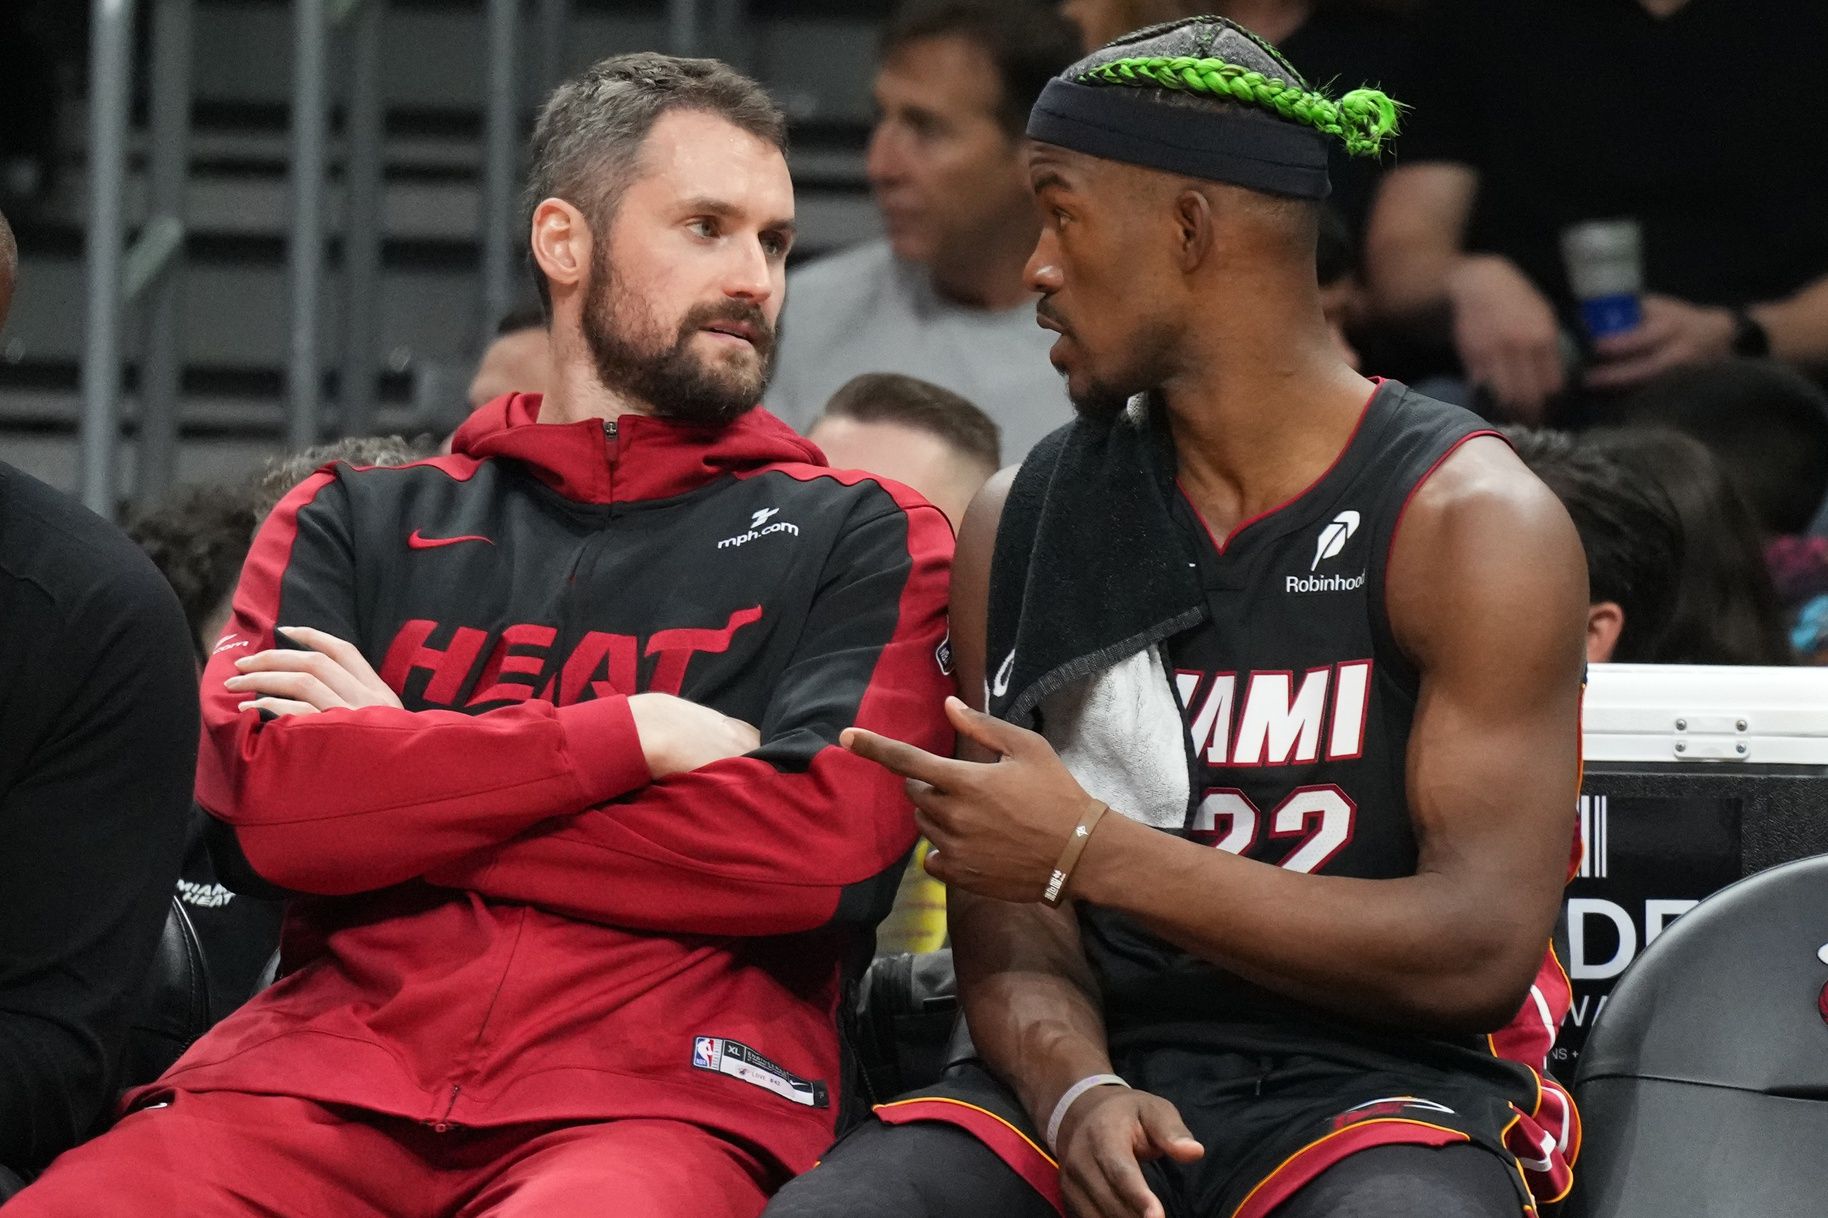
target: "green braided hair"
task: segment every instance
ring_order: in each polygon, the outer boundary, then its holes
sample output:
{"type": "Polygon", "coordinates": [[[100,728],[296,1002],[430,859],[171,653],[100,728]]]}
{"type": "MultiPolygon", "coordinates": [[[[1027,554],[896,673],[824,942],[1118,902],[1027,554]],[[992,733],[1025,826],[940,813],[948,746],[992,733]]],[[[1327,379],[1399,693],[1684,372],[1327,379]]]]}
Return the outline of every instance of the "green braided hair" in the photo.
{"type": "Polygon", "coordinates": [[[1267,40],[1233,21],[1218,16],[1197,16],[1150,26],[1119,38],[1070,67],[1062,77],[1082,84],[1120,86],[1164,91],[1161,96],[1203,97],[1250,106],[1270,116],[1311,127],[1341,141],[1351,156],[1370,156],[1380,152],[1385,140],[1397,133],[1402,106],[1376,88],[1360,88],[1336,99],[1309,85],[1300,72],[1267,40]]]}
{"type": "Polygon", "coordinates": [[[1113,59],[1081,72],[1075,79],[1084,84],[1161,88],[1204,95],[1262,108],[1341,140],[1352,156],[1376,156],[1381,150],[1384,139],[1397,134],[1400,105],[1377,88],[1358,88],[1335,100],[1318,91],[1214,57],[1148,56],[1113,59]]]}

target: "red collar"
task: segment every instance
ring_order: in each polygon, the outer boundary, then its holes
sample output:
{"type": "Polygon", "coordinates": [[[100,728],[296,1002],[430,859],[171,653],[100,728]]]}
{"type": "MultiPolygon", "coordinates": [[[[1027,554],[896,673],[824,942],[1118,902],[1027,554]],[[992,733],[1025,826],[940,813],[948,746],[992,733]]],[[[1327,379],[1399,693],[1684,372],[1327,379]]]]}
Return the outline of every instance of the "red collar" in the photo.
{"type": "Polygon", "coordinates": [[[721,427],[688,424],[628,413],[617,418],[613,440],[601,419],[562,424],[538,423],[541,395],[512,394],[491,401],[469,417],[454,436],[453,452],[478,459],[505,458],[524,463],[542,480],[568,498],[589,503],[619,503],[665,498],[685,493],[720,477],[782,463],[827,464],[817,448],[759,406],[721,427]]]}

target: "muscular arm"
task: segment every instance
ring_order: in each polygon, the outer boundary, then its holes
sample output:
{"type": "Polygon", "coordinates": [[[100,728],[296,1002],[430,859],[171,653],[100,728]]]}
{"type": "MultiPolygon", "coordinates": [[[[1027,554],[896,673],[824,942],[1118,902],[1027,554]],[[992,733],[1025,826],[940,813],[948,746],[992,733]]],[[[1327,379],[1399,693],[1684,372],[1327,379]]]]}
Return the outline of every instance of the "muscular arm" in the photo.
{"type": "Polygon", "coordinates": [[[1420,857],[1416,875],[1375,880],[1298,874],[1157,833],[1122,817],[1108,817],[1087,848],[1072,886],[1077,897],[1131,914],[1169,941],[1278,992],[1359,1020],[1456,1032],[1489,1032],[1513,1016],[1526,995],[1552,928],[1566,874],[1578,778],[1578,710],[1586,588],[1579,540],[1561,507],[1499,441],[1477,438],[1452,456],[1416,496],[1392,547],[1389,612],[1399,643],[1421,672],[1421,689],[1408,755],[1409,805],[1420,857]]]}
{"type": "MultiPolygon", "coordinates": [[[[1112,1070],[1095,982],[1085,959],[1070,901],[1053,910],[1039,903],[1012,904],[953,888],[948,894],[948,919],[961,1000],[975,1046],[987,1065],[1014,1088],[1036,1123],[1044,1125],[1060,1095],[1078,1079],[1112,1070]]],[[[1010,469],[994,477],[972,503],[960,530],[951,594],[951,626],[961,690],[968,704],[983,709],[989,573],[996,532],[1013,474],[1010,469]]],[[[976,762],[996,759],[982,746],[961,735],[959,756],[976,762]]]]}

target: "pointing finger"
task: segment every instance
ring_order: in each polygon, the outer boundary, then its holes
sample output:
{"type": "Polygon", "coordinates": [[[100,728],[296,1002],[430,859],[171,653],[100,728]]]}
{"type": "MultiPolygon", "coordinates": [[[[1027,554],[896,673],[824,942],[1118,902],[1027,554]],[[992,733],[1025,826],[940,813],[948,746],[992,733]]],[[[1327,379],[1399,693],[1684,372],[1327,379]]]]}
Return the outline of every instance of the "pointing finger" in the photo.
{"type": "Polygon", "coordinates": [[[876,734],[865,729],[849,728],[840,733],[840,744],[849,751],[904,777],[928,783],[936,787],[944,787],[946,779],[955,777],[958,762],[937,756],[919,747],[876,734]]]}
{"type": "Polygon", "coordinates": [[[1030,733],[995,717],[973,709],[956,697],[947,697],[945,707],[949,720],[957,731],[982,747],[998,755],[1013,755],[1020,750],[1030,733]]]}

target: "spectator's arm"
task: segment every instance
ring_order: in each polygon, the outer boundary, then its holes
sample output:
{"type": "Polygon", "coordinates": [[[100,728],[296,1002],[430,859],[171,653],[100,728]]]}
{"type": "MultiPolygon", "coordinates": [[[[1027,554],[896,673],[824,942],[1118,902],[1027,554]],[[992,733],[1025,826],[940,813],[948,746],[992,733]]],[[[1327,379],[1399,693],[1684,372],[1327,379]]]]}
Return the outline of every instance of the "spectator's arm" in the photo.
{"type": "Polygon", "coordinates": [[[1464,243],[1478,187],[1478,174],[1471,166],[1445,161],[1428,161],[1400,165],[1387,172],[1380,182],[1367,224],[1365,263],[1372,308],[1380,315],[1393,320],[1423,324],[1441,319],[1449,303],[1450,278],[1464,257],[1464,243]]]}
{"type": "Polygon", "coordinates": [[[1754,319],[1764,326],[1770,338],[1772,357],[1794,364],[1820,367],[1828,364],[1828,275],[1812,281],[1788,298],[1753,307],[1748,311],[1754,319]]]}
{"type": "Polygon", "coordinates": [[[31,1170],[85,1136],[110,1098],[114,1067],[178,877],[198,735],[194,654],[180,605],[149,563],[130,568],[72,611],[58,629],[35,639],[48,658],[31,696],[63,687],[55,717],[17,782],[0,794],[0,821],[7,837],[0,855],[0,1116],[0,1165],[31,1170]]]}
{"type": "Polygon", "coordinates": [[[561,709],[536,699],[479,715],[373,706],[273,717],[238,707],[254,695],[225,687],[239,657],[290,645],[277,626],[311,626],[343,640],[360,640],[352,542],[345,492],[333,474],[320,472],[284,498],[261,528],[244,567],[227,634],[217,645],[202,678],[203,740],[197,771],[197,799],[207,812],[233,828],[235,842],[254,874],[282,888],[320,894],[342,894],[377,889],[417,877],[427,869],[511,837],[541,820],[578,811],[628,792],[651,778],[626,697],[613,696],[561,709]]]}
{"type": "Polygon", "coordinates": [[[771,935],[808,930],[833,922],[874,924],[886,914],[916,832],[902,780],[836,746],[839,731],[852,724],[890,731],[935,750],[950,750],[952,734],[941,707],[952,686],[935,656],[946,633],[946,596],[953,537],[943,515],[925,503],[877,516],[851,529],[834,548],[793,657],[780,677],[760,726],[762,746],[753,753],[657,780],[629,799],[556,822],[466,863],[430,873],[428,880],[498,899],[530,903],[568,916],[626,927],[680,933],[771,935]]]}
{"type": "Polygon", "coordinates": [[[1463,164],[1446,161],[1423,161],[1396,168],[1384,177],[1370,220],[1366,258],[1373,313],[1419,332],[1448,330],[1466,376],[1526,422],[1540,419],[1546,402],[1565,387],[1559,320],[1547,298],[1512,261],[1498,254],[1464,252],[1465,237],[1478,186],[1477,172],[1463,164]]]}

